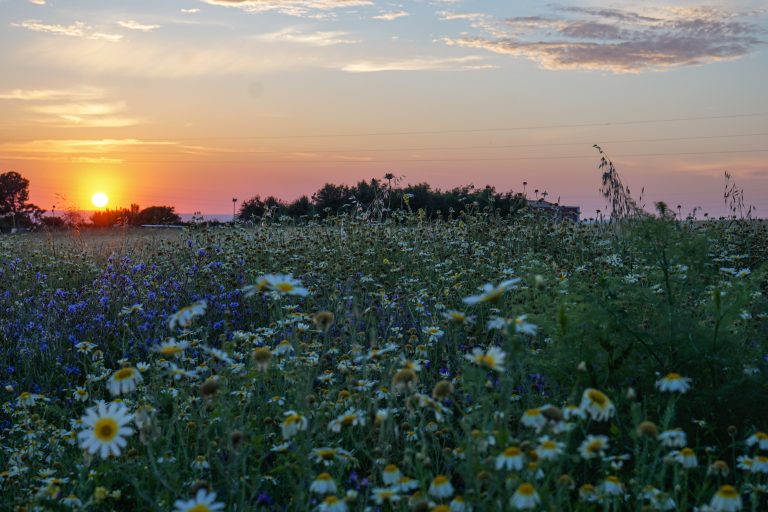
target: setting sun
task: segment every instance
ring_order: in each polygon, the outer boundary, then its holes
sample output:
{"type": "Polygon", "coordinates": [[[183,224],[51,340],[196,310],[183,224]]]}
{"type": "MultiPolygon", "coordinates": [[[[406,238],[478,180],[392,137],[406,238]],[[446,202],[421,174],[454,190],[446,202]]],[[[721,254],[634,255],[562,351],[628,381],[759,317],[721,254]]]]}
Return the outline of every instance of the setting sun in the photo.
{"type": "Polygon", "coordinates": [[[98,208],[103,208],[108,204],[109,200],[108,196],[102,192],[98,192],[93,195],[91,200],[94,206],[98,208]]]}

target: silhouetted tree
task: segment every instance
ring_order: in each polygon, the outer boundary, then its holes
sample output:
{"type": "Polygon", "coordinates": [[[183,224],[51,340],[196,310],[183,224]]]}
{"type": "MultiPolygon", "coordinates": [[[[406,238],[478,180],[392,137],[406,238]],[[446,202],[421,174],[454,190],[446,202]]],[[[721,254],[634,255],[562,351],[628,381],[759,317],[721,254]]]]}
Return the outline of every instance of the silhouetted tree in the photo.
{"type": "Polygon", "coordinates": [[[23,177],[18,173],[13,171],[0,174],[0,227],[9,227],[13,229],[20,227],[27,227],[31,225],[35,222],[38,222],[44,211],[35,205],[28,202],[29,196],[29,180],[23,177]]]}
{"type": "Polygon", "coordinates": [[[136,215],[135,222],[138,225],[153,224],[177,224],[181,222],[180,216],[175,212],[175,208],[171,206],[152,206],[142,210],[136,215]]]}

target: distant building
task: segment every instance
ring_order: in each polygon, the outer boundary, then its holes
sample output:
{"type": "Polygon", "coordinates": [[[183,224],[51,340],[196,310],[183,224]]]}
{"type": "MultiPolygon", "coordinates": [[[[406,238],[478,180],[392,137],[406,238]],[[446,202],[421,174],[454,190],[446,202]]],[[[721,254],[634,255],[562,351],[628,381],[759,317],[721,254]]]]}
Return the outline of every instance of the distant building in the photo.
{"type": "Polygon", "coordinates": [[[528,206],[532,211],[551,215],[555,218],[561,220],[571,220],[575,222],[578,222],[580,218],[580,207],[576,206],[564,206],[540,199],[538,200],[527,200],[528,206]]]}

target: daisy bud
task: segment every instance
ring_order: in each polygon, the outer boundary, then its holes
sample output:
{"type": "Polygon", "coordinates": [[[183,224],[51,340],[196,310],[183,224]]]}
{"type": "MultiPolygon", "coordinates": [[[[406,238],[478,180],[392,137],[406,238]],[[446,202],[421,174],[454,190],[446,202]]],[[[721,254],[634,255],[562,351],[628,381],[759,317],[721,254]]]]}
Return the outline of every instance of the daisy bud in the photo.
{"type": "Polygon", "coordinates": [[[453,393],[454,389],[453,384],[449,381],[445,380],[441,380],[433,387],[432,395],[435,400],[444,400],[453,393]]]}
{"type": "Polygon", "coordinates": [[[636,433],[638,437],[643,437],[645,436],[655,438],[658,436],[658,429],[655,423],[648,421],[642,421],[637,427],[636,433]]]}
{"type": "Polygon", "coordinates": [[[199,386],[200,394],[205,398],[209,398],[214,396],[218,391],[220,387],[220,384],[218,379],[214,377],[210,377],[199,386]]]}
{"type": "Polygon", "coordinates": [[[578,371],[585,372],[587,371],[587,367],[586,362],[583,361],[578,364],[577,369],[578,371]]]}

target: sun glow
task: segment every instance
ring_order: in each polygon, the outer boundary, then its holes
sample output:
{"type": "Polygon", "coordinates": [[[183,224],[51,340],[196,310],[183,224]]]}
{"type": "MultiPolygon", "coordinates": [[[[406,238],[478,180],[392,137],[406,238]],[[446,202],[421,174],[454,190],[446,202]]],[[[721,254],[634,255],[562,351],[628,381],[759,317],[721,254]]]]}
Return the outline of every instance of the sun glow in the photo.
{"type": "Polygon", "coordinates": [[[98,208],[103,208],[108,204],[109,200],[108,196],[102,192],[98,192],[93,195],[91,199],[94,206],[98,208]]]}

